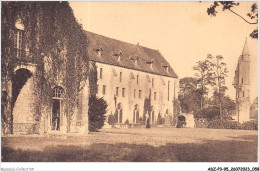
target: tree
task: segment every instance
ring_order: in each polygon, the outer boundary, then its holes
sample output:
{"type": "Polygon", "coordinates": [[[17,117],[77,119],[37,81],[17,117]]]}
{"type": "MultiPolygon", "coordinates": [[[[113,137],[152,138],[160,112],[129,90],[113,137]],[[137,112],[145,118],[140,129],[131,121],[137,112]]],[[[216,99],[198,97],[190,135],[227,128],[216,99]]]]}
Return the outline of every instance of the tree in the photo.
{"type": "Polygon", "coordinates": [[[190,77],[186,77],[181,79],[180,79],[179,83],[180,87],[180,92],[178,98],[178,99],[180,103],[181,111],[185,113],[189,113],[193,112],[195,113],[199,111],[200,111],[201,105],[201,97],[200,90],[197,89],[198,85],[198,81],[196,78],[190,77]]]}
{"type": "Polygon", "coordinates": [[[171,120],[172,125],[175,126],[177,121],[177,117],[180,113],[181,112],[180,101],[179,100],[175,98],[175,97],[174,95],[173,106],[173,116],[171,120]]]}
{"type": "MultiPolygon", "coordinates": [[[[221,92],[222,96],[221,94],[222,111],[224,120],[225,119],[229,119],[231,115],[235,113],[236,106],[234,100],[233,100],[228,96],[225,95],[225,92],[221,92]]],[[[219,106],[219,97],[217,92],[215,90],[211,99],[210,104],[212,106],[219,106]]],[[[219,113],[218,114],[219,116],[219,113]]]]}
{"type": "Polygon", "coordinates": [[[252,104],[250,106],[250,118],[253,119],[258,119],[258,97],[256,97],[252,104]]]}
{"type": "Polygon", "coordinates": [[[205,61],[201,61],[195,62],[198,64],[192,68],[196,71],[195,75],[197,79],[199,88],[197,91],[198,91],[200,99],[200,110],[202,110],[204,105],[203,98],[204,100],[205,95],[209,94],[208,93],[208,89],[207,86],[209,86],[211,82],[212,77],[211,76],[212,73],[210,71],[210,64],[208,60],[203,60],[205,61]]]}
{"type": "Polygon", "coordinates": [[[106,121],[106,117],[105,115],[107,111],[107,106],[108,106],[106,102],[103,98],[99,98],[95,96],[97,95],[90,95],[89,100],[89,110],[88,114],[89,120],[89,131],[97,131],[97,129],[101,129],[104,125],[105,119],[106,121]]]}
{"type": "MultiPolygon", "coordinates": [[[[210,6],[207,10],[208,15],[215,16],[216,16],[217,12],[216,8],[221,5],[222,7],[222,11],[228,10],[229,11],[235,15],[239,17],[247,23],[253,25],[258,25],[258,10],[257,3],[254,3],[251,7],[251,9],[249,13],[247,13],[247,15],[249,18],[249,20],[245,18],[233,10],[233,9],[235,6],[239,6],[239,3],[237,3],[233,1],[214,1],[213,5],[210,6]]],[[[257,28],[249,35],[253,38],[259,39],[258,38],[258,28],[257,28]]]]}
{"type": "Polygon", "coordinates": [[[226,96],[223,96],[222,99],[223,109],[223,113],[225,118],[230,118],[230,116],[234,114],[236,109],[236,105],[234,99],[233,101],[230,97],[226,96]]]}
{"type": "Polygon", "coordinates": [[[165,119],[161,116],[160,112],[159,112],[157,120],[157,124],[159,124],[160,125],[165,123],[165,119]]]}
{"type": "Polygon", "coordinates": [[[227,87],[223,85],[225,85],[225,77],[227,77],[228,69],[227,71],[226,63],[223,62],[223,58],[224,59],[221,55],[213,56],[210,53],[207,57],[208,63],[209,61],[209,66],[208,70],[210,78],[210,82],[211,86],[213,86],[216,95],[219,101],[220,117],[222,117],[222,108],[223,104],[222,102],[222,98],[225,94],[225,89],[226,91],[227,87]]]}

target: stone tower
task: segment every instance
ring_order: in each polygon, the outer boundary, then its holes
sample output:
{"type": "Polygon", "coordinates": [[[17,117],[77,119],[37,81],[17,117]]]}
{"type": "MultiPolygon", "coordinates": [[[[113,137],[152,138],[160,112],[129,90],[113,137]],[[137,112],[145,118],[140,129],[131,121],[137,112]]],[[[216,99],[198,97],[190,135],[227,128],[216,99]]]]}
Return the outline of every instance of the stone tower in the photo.
{"type": "Polygon", "coordinates": [[[247,121],[249,121],[250,113],[250,55],[247,41],[246,39],[242,53],[239,57],[237,67],[235,73],[234,81],[233,84],[236,90],[236,111],[237,121],[241,123],[247,121]]]}

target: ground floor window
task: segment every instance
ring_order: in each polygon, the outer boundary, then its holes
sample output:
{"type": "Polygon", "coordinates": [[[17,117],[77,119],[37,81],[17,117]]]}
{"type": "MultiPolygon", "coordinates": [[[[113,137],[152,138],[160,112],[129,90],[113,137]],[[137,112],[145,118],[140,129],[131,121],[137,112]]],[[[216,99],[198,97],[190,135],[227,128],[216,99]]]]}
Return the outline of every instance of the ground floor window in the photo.
{"type": "Polygon", "coordinates": [[[137,104],[134,106],[133,119],[134,124],[135,123],[139,123],[139,106],[137,104]]]}
{"type": "Polygon", "coordinates": [[[115,112],[115,121],[118,123],[122,123],[123,114],[123,110],[121,104],[122,103],[118,103],[117,108],[115,112]]]}

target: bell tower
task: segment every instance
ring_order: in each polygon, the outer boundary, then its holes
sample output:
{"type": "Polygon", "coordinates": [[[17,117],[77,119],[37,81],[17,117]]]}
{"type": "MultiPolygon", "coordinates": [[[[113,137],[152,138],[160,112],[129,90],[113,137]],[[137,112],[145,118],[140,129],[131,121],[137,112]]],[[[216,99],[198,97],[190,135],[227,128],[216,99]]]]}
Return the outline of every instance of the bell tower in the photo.
{"type": "Polygon", "coordinates": [[[236,114],[238,122],[243,123],[241,122],[249,121],[250,113],[250,55],[247,41],[246,39],[242,53],[239,57],[237,67],[235,72],[235,76],[233,84],[236,90],[236,114]]]}

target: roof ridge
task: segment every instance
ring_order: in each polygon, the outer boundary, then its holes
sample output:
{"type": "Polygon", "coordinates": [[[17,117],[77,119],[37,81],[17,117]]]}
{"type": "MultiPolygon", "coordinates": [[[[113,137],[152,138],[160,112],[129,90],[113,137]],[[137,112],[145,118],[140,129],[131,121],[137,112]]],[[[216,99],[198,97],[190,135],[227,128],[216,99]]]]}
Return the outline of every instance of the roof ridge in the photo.
{"type": "Polygon", "coordinates": [[[119,41],[123,43],[129,44],[137,47],[139,47],[143,48],[141,47],[156,51],[158,51],[158,49],[155,49],[151,48],[141,45],[140,45],[139,41],[138,44],[134,44],[134,43],[127,42],[117,39],[107,36],[106,36],[92,32],[91,31],[83,30],[87,33],[90,32],[89,33],[97,35],[103,37],[114,40],[119,41]]]}
{"type": "Polygon", "coordinates": [[[84,32],[87,36],[90,41],[89,48],[92,49],[97,47],[98,46],[103,46],[105,50],[100,53],[95,52],[93,51],[89,51],[90,59],[96,61],[103,63],[129,68],[136,70],[142,70],[151,73],[155,73],[163,76],[178,77],[173,69],[172,69],[170,64],[158,50],[147,47],[126,42],[116,39],[105,36],[88,31],[84,30],[84,32]],[[122,57],[122,61],[119,63],[117,59],[112,56],[111,52],[118,48],[121,50],[124,55],[122,57]],[[134,65],[136,64],[127,57],[129,57],[134,54],[138,56],[139,56],[139,60],[138,65],[134,65]],[[166,71],[161,67],[161,63],[167,63],[169,66],[169,72],[168,70],[166,71]],[[155,60],[155,63],[152,65],[147,64],[147,60],[155,60]]]}

